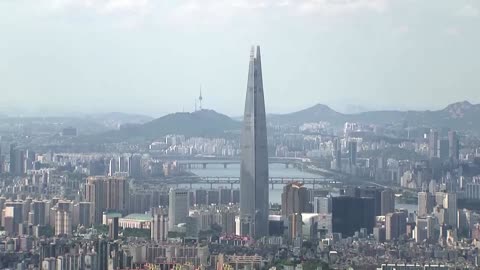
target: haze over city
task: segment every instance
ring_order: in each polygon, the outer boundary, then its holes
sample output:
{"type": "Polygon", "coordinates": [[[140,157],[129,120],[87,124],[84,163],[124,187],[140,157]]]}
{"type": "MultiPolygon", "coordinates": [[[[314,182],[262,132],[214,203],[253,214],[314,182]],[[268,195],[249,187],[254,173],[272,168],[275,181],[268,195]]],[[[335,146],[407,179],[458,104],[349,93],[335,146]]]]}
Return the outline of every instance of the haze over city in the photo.
{"type": "Polygon", "coordinates": [[[266,108],[268,113],[287,113],[319,103],[326,104],[340,111],[353,112],[370,109],[440,109],[454,102],[468,100],[473,103],[479,103],[480,59],[476,51],[480,46],[480,5],[479,1],[351,0],[346,1],[278,0],[195,1],[109,0],[92,1],[80,0],[0,1],[0,58],[1,90],[0,112],[16,115],[54,115],[119,111],[157,116],[179,111],[192,111],[202,85],[205,107],[232,116],[241,116],[244,97],[245,66],[250,44],[261,44],[264,49],[264,83],[266,87],[266,108]]]}
{"type": "Polygon", "coordinates": [[[480,72],[480,1],[471,0],[141,0],[0,0],[0,269],[33,270],[371,270],[480,270],[480,72]]]}

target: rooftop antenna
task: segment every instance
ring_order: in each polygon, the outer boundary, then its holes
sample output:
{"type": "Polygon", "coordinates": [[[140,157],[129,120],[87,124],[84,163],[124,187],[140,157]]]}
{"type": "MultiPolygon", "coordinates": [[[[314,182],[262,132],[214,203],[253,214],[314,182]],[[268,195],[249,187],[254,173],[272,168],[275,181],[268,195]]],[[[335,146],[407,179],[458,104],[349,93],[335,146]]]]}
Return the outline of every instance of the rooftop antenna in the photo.
{"type": "Polygon", "coordinates": [[[199,106],[200,110],[204,109],[202,107],[202,99],[203,101],[202,92],[202,87],[200,84],[200,94],[198,99],[199,101],[199,106]]]}

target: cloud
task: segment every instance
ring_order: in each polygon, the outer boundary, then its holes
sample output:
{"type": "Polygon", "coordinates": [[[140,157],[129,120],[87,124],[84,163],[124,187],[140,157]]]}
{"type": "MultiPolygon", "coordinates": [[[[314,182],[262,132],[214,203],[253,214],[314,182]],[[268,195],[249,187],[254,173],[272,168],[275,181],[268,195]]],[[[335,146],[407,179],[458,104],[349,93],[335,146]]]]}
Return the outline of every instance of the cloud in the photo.
{"type": "Polygon", "coordinates": [[[59,11],[66,11],[91,10],[101,14],[129,13],[133,14],[136,13],[146,13],[152,2],[151,0],[45,0],[47,4],[52,10],[59,11]]]}
{"type": "Polygon", "coordinates": [[[466,5],[464,6],[458,10],[457,10],[456,14],[457,16],[466,17],[478,17],[480,14],[480,13],[479,9],[471,5],[466,5]]]}
{"type": "Polygon", "coordinates": [[[308,14],[314,14],[328,16],[336,16],[352,14],[361,11],[370,11],[381,12],[385,11],[388,5],[388,0],[302,0],[297,2],[297,7],[300,12],[308,14]]]}
{"type": "Polygon", "coordinates": [[[312,16],[319,17],[324,16],[331,17],[349,15],[364,11],[382,12],[386,10],[389,0],[232,0],[228,1],[210,0],[177,0],[171,11],[170,17],[179,22],[190,22],[194,21],[201,22],[210,22],[214,23],[223,21],[238,17],[252,16],[257,15],[266,15],[279,12],[284,15],[303,16],[312,16]]]}
{"type": "Polygon", "coordinates": [[[164,24],[165,23],[188,28],[201,26],[214,27],[222,27],[237,19],[246,20],[254,18],[263,19],[269,16],[309,16],[313,18],[347,16],[366,11],[383,12],[388,6],[389,0],[26,0],[30,1],[38,1],[43,3],[54,13],[66,14],[77,13],[98,16],[113,17],[112,23],[121,27],[135,28],[146,23],[164,24]]]}
{"type": "Polygon", "coordinates": [[[163,11],[172,15],[211,15],[215,17],[232,16],[246,12],[259,11],[271,12],[279,9],[286,10],[294,13],[298,12],[315,14],[316,15],[337,15],[364,10],[371,10],[379,12],[384,11],[389,0],[227,0],[136,0],[42,0],[48,3],[50,7],[56,10],[76,10],[80,9],[93,10],[100,14],[125,13],[146,13],[147,10],[168,9],[163,11]]]}

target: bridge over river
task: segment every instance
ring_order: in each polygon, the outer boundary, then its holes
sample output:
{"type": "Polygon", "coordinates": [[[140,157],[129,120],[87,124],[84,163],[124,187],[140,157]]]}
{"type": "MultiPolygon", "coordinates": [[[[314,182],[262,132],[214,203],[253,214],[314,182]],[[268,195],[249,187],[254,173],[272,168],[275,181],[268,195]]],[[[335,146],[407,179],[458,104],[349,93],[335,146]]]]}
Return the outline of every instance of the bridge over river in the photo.
{"type": "MultiPolygon", "coordinates": [[[[190,169],[201,168],[206,169],[208,165],[221,165],[225,168],[232,164],[240,164],[242,160],[238,159],[214,158],[195,158],[191,159],[181,159],[175,160],[180,168],[186,169],[190,169]]],[[[300,167],[304,162],[310,162],[309,158],[295,158],[273,157],[269,157],[269,164],[284,164],[287,169],[290,166],[300,167]]]]}
{"type": "MultiPolygon", "coordinates": [[[[161,182],[170,185],[190,185],[190,187],[196,184],[210,185],[211,189],[215,185],[221,185],[226,186],[230,185],[231,189],[235,185],[240,184],[240,177],[222,176],[190,176],[186,177],[176,177],[168,179],[165,179],[161,182]]],[[[331,178],[319,176],[320,177],[269,177],[269,183],[273,189],[275,185],[283,185],[287,184],[291,182],[298,182],[306,185],[310,185],[316,188],[323,188],[340,187],[342,183],[331,178]]]]}

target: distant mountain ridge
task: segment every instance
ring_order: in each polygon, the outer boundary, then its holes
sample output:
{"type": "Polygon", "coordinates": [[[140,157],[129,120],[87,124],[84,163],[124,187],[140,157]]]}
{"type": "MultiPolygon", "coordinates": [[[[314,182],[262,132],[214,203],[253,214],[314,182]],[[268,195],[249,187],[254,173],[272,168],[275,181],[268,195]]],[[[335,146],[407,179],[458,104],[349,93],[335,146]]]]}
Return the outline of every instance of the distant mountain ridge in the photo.
{"type": "MultiPolygon", "coordinates": [[[[480,126],[474,125],[476,119],[480,119],[480,105],[474,105],[466,101],[451,104],[442,110],[432,111],[373,111],[351,114],[340,113],[323,104],[318,104],[306,109],[286,114],[273,114],[267,115],[268,124],[279,125],[300,125],[304,123],[324,121],[329,122],[333,125],[340,127],[346,122],[358,122],[366,124],[400,124],[406,122],[411,126],[448,127],[459,130],[465,130],[480,131],[480,126]]],[[[97,140],[110,141],[139,140],[155,140],[169,134],[180,134],[190,137],[198,136],[207,137],[223,137],[228,133],[233,132],[238,134],[241,126],[241,121],[235,120],[228,116],[211,110],[201,110],[194,112],[179,112],[170,114],[145,123],[125,126],[119,130],[114,130],[103,133],[96,137],[97,140]]]]}
{"type": "Polygon", "coordinates": [[[143,124],[128,126],[119,130],[111,131],[105,133],[100,136],[106,139],[115,141],[122,140],[137,139],[150,140],[159,139],[163,136],[170,134],[180,134],[189,137],[195,136],[212,137],[222,137],[227,132],[233,130],[239,130],[241,123],[232,119],[225,115],[216,112],[212,110],[202,110],[193,112],[179,112],[166,115],[143,124]]]}
{"type": "Polygon", "coordinates": [[[349,121],[354,122],[359,122],[367,124],[391,124],[395,123],[406,122],[412,125],[422,125],[436,127],[450,127],[455,129],[480,131],[480,126],[474,124],[477,119],[480,119],[480,104],[472,104],[466,101],[451,104],[441,110],[429,111],[416,111],[412,110],[406,111],[398,111],[394,110],[388,111],[373,111],[351,114],[344,114],[337,112],[326,105],[318,104],[303,110],[287,114],[281,114],[271,115],[267,118],[271,124],[281,124],[300,125],[307,122],[313,122],[326,121],[336,125],[342,124],[349,121]]]}

